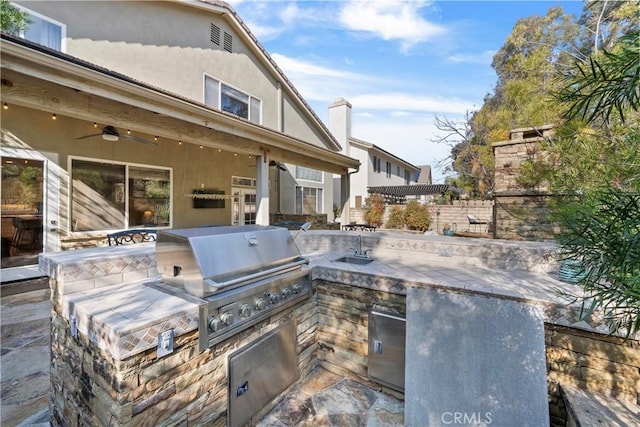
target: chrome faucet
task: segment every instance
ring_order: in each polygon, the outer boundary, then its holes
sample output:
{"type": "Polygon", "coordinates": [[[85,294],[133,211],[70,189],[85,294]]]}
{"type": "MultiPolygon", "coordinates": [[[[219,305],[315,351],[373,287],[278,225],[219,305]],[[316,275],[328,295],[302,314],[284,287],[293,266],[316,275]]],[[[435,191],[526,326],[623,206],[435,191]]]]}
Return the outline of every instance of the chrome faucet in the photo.
{"type": "Polygon", "coordinates": [[[363,252],[363,244],[362,240],[363,240],[361,235],[357,235],[356,238],[356,242],[358,246],[358,248],[349,248],[354,251],[354,256],[368,258],[368,254],[369,250],[364,250],[363,252]]]}

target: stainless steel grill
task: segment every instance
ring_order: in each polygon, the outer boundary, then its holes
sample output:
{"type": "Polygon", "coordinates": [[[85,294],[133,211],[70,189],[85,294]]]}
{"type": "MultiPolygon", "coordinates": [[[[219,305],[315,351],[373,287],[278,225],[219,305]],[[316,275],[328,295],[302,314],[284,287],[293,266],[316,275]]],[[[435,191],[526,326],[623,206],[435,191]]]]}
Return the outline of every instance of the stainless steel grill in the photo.
{"type": "Polygon", "coordinates": [[[302,256],[288,230],[278,227],[252,225],[248,226],[203,227],[159,231],[157,237],[157,265],[164,282],[202,299],[199,316],[199,345],[201,351],[309,297],[311,290],[310,271],[306,266],[308,260],[302,256]]]}

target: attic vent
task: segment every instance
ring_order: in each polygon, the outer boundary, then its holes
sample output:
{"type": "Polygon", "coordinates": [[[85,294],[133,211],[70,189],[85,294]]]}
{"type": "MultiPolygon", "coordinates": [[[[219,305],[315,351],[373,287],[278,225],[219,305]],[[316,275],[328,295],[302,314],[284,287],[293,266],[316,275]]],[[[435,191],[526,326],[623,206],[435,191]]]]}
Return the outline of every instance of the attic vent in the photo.
{"type": "Polygon", "coordinates": [[[210,41],[219,46],[220,44],[220,28],[214,24],[212,23],[211,22],[210,35],[210,41]]]}
{"type": "Polygon", "coordinates": [[[229,51],[227,52],[232,52],[232,36],[229,34],[225,32],[224,33],[224,50],[229,51]]]}

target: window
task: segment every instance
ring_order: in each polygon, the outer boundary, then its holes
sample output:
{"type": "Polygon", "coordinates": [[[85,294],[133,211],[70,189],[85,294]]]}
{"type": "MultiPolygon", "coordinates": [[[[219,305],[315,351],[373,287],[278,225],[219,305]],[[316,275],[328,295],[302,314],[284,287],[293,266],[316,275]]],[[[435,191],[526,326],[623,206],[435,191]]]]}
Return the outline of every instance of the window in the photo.
{"type": "Polygon", "coordinates": [[[29,13],[29,19],[31,22],[24,31],[20,31],[19,36],[25,39],[42,45],[55,50],[62,51],[62,41],[66,31],[66,27],[62,24],[28,9],[18,5],[14,5],[23,11],[29,13]]]}
{"type": "Polygon", "coordinates": [[[375,156],[373,156],[373,166],[374,172],[379,173],[381,172],[381,160],[379,157],[375,156]]]}
{"type": "Polygon", "coordinates": [[[322,171],[309,168],[300,166],[296,166],[295,175],[296,179],[299,179],[317,182],[323,183],[323,178],[322,171]]]}
{"type": "Polygon", "coordinates": [[[171,205],[171,173],[170,169],[134,165],[98,162],[81,159],[71,159],[72,188],[71,225],[72,231],[96,231],[151,226],[169,226],[171,205]]]}
{"type": "Polygon", "coordinates": [[[404,173],[405,185],[410,185],[411,177],[411,172],[405,169],[404,173]]]}
{"type": "Polygon", "coordinates": [[[230,86],[212,77],[205,75],[204,90],[204,102],[208,106],[222,110],[259,124],[261,123],[261,100],[260,100],[230,86]]]}
{"type": "Polygon", "coordinates": [[[323,190],[319,188],[296,186],[296,214],[316,214],[322,212],[323,208],[323,190]]]}
{"type": "Polygon", "coordinates": [[[387,161],[386,164],[386,176],[387,178],[391,178],[391,163],[387,161]]]}
{"type": "Polygon", "coordinates": [[[397,166],[397,171],[396,175],[399,177],[403,175],[401,175],[401,170],[400,166],[397,166]]]}

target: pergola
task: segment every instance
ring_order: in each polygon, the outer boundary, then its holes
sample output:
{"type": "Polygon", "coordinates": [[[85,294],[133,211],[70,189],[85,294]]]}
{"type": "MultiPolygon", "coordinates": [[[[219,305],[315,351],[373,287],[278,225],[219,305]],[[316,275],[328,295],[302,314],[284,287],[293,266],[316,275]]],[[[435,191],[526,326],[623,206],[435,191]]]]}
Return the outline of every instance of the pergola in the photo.
{"type": "Polygon", "coordinates": [[[385,197],[385,199],[388,203],[395,204],[402,204],[406,203],[406,196],[437,195],[442,195],[449,191],[451,191],[457,194],[461,194],[461,190],[448,184],[416,184],[412,185],[386,186],[372,186],[368,187],[368,194],[379,194],[385,197]]]}

